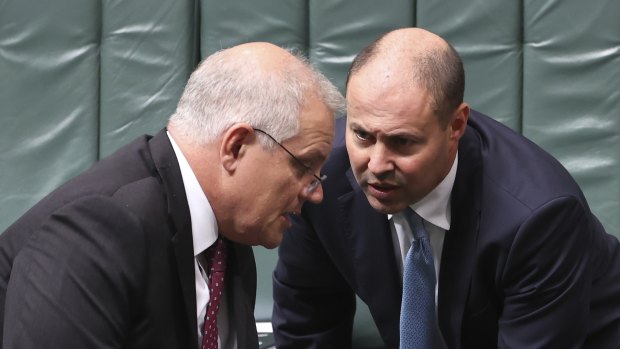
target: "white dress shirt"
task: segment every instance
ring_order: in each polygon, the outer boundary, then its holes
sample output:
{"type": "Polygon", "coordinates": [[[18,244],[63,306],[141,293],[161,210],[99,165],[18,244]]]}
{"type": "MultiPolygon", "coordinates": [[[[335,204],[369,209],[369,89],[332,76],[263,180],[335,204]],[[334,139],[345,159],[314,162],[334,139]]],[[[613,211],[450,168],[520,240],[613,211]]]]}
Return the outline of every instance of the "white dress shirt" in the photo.
{"type": "MultiPolygon", "coordinates": [[[[197,317],[198,344],[200,348],[202,342],[204,321],[207,306],[210,299],[207,275],[202,270],[197,257],[215,242],[218,236],[218,225],[213,210],[194,173],[182,152],[170,134],[167,133],[179,164],[190,212],[195,262],[196,311],[197,317]]],[[[228,311],[228,304],[225,292],[220,305],[218,317],[218,347],[224,349],[237,349],[237,343],[234,328],[230,322],[228,311]]]]}
{"type": "MultiPolygon", "coordinates": [[[[429,235],[429,238],[433,252],[433,256],[437,282],[435,290],[436,304],[437,300],[439,281],[440,264],[443,247],[443,243],[446,231],[449,231],[451,222],[451,211],[450,198],[455,179],[458,160],[458,153],[450,171],[444,179],[428,194],[422,199],[409,207],[422,218],[424,226],[429,235]]],[[[413,234],[402,212],[388,216],[392,233],[397,264],[399,267],[402,282],[404,260],[413,240],[413,234]]]]}

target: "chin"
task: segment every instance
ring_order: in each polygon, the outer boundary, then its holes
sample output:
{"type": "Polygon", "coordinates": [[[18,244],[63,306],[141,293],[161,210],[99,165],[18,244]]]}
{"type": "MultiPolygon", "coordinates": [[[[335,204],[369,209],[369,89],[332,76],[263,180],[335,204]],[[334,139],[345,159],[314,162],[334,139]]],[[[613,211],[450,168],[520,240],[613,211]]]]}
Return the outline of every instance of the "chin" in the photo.
{"type": "Polygon", "coordinates": [[[369,203],[373,209],[382,214],[394,214],[402,211],[408,206],[407,204],[399,203],[382,202],[371,196],[367,196],[369,203]]]}
{"type": "Polygon", "coordinates": [[[275,229],[271,228],[273,229],[266,230],[261,234],[260,238],[259,245],[264,247],[268,249],[272,249],[276,248],[281,244],[283,237],[284,231],[284,227],[279,227],[275,229]]]}
{"type": "Polygon", "coordinates": [[[280,245],[279,241],[278,243],[267,243],[259,245],[267,249],[271,250],[276,248],[280,245]]]}
{"type": "Polygon", "coordinates": [[[274,249],[278,247],[281,243],[282,239],[282,234],[280,234],[279,238],[276,238],[270,239],[266,241],[261,241],[259,245],[265,248],[270,249],[274,249]]]}

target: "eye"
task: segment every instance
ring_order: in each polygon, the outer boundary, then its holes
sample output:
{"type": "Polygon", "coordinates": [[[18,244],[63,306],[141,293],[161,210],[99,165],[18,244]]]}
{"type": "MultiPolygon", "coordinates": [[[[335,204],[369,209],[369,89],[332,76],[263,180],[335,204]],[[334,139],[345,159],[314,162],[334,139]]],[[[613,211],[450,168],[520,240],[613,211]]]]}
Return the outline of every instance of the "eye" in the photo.
{"type": "Polygon", "coordinates": [[[392,136],[394,137],[389,137],[386,141],[387,146],[393,151],[402,155],[411,154],[417,150],[421,144],[421,140],[415,137],[403,136],[392,136]]]}
{"type": "Polygon", "coordinates": [[[291,158],[291,163],[295,172],[296,177],[303,177],[308,171],[309,173],[309,169],[306,164],[301,161],[300,160],[291,158]]]}
{"type": "Polygon", "coordinates": [[[366,132],[362,130],[357,129],[353,131],[356,137],[356,138],[362,141],[368,141],[370,137],[370,135],[366,132]]]}
{"type": "Polygon", "coordinates": [[[313,170],[313,164],[317,162],[314,160],[310,160],[302,157],[302,158],[291,156],[290,161],[293,166],[295,173],[298,177],[302,177],[309,173],[311,174],[314,173],[313,170]]]}
{"type": "Polygon", "coordinates": [[[415,142],[412,140],[407,138],[401,137],[396,137],[392,139],[392,144],[396,147],[401,148],[405,148],[410,146],[415,142]]]}

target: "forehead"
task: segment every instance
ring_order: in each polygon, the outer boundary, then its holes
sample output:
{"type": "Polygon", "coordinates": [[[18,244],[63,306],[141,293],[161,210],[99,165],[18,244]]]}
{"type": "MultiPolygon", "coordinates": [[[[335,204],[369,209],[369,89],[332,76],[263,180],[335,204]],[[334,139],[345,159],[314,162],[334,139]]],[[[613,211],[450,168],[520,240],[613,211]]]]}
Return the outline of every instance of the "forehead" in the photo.
{"type": "Polygon", "coordinates": [[[425,88],[410,84],[397,83],[382,76],[377,80],[373,76],[362,75],[352,77],[347,88],[347,116],[350,121],[373,124],[381,128],[399,127],[408,125],[413,126],[431,123],[438,123],[438,119],[435,115],[430,92],[425,88]]]}

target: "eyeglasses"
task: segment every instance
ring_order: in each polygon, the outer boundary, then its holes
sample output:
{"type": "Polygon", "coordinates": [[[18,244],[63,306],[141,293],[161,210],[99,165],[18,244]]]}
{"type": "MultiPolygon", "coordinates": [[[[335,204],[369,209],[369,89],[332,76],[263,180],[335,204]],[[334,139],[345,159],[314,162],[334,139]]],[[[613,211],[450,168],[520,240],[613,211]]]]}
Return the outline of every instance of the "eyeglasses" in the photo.
{"type": "Polygon", "coordinates": [[[314,178],[305,189],[308,194],[313,193],[321,184],[327,177],[326,175],[321,175],[320,177],[315,174],[311,168],[306,165],[298,158],[294,155],[285,147],[273,137],[269,134],[261,129],[253,128],[254,130],[263,134],[270,138],[274,142],[279,146],[298,163],[301,167],[305,169],[305,171],[311,174],[314,178]]]}

